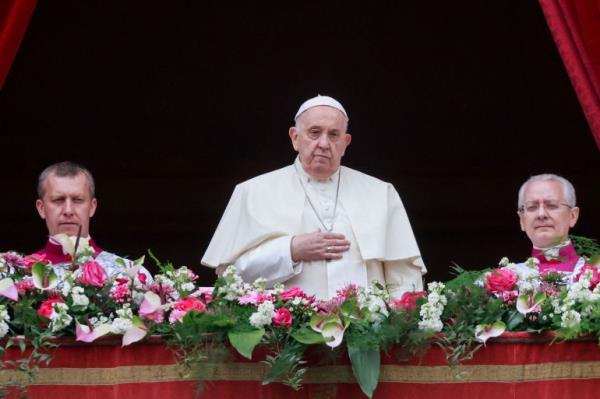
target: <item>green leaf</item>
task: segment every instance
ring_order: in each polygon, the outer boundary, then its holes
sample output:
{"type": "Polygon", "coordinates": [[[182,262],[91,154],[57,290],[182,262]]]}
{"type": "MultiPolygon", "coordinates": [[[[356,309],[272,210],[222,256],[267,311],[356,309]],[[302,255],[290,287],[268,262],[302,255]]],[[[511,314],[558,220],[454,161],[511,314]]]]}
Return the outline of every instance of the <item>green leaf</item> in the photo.
{"type": "Polygon", "coordinates": [[[268,356],[264,362],[270,366],[269,370],[262,383],[264,386],[274,381],[279,380],[285,384],[290,386],[296,390],[300,388],[302,378],[306,370],[302,365],[306,363],[303,359],[303,355],[306,347],[296,341],[291,341],[289,344],[285,345],[281,351],[274,356],[268,356]]]}
{"type": "Polygon", "coordinates": [[[300,329],[292,332],[292,337],[297,341],[303,344],[308,345],[317,344],[321,344],[326,342],[325,338],[320,334],[306,327],[303,327],[300,329]]]}
{"type": "Polygon", "coordinates": [[[265,329],[260,329],[245,331],[231,331],[228,333],[228,337],[231,344],[240,354],[248,359],[252,360],[252,352],[255,347],[261,340],[265,333],[265,329]]]}
{"type": "Polygon", "coordinates": [[[377,386],[380,370],[380,352],[379,347],[374,348],[372,347],[356,346],[348,345],[348,354],[351,361],[353,373],[362,391],[371,399],[373,394],[377,386]]]}
{"type": "Polygon", "coordinates": [[[525,316],[517,311],[513,310],[511,310],[508,314],[506,325],[508,331],[515,331],[518,326],[524,321],[525,316]]]}

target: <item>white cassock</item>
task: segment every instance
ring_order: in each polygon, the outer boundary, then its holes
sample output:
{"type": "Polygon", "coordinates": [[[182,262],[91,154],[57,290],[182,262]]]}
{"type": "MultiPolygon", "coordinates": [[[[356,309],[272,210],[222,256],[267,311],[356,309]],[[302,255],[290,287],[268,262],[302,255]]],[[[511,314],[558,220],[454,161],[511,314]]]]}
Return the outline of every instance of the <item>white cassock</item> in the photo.
{"type": "Polygon", "coordinates": [[[297,157],[295,164],[254,178],[237,185],[206,252],[202,260],[202,265],[217,268],[217,273],[233,263],[245,281],[251,282],[260,277],[265,277],[270,285],[283,281],[288,288],[298,287],[308,294],[323,300],[335,296],[336,291],[351,283],[366,287],[374,279],[387,285],[393,298],[398,297],[404,292],[423,289],[422,276],[426,271],[405,210],[398,194],[391,184],[343,166],[326,181],[317,181],[306,174],[297,157]],[[343,234],[350,243],[350,250],[344,253],[342,259],[333,261],[307,261],[294,263],[291,258],[291,240],[294,235],[325,230],[314,211],[328,228],[333,224],[333,232],[343,234]],[[335,205],[339,174],[339,194],[335,205]]]}

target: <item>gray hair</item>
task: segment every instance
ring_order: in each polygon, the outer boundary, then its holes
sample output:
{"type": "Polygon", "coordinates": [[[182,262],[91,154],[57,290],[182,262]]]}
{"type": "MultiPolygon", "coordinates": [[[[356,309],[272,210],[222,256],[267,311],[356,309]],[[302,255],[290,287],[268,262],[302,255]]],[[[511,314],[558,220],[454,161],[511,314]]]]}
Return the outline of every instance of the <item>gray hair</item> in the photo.
{"type": "Polygon", "coordinates": [[[43,170],[39,176],[38,181],[37,191],[39,199],[43,199],[45,192],[44,184],[49,175],[53,173],[57,176],[62,177],[74,177],[82,173],[85,175],[88,181],[89,191],[92,199],[95,195],[95,183],[92,175],[90,171],[82,165],[68,161],[64,161],[49,166],[43,170]]]}
{"type": "Polygon", "coordinates": [[[568,180],[561,176],[553,174],[540,174],[532,176],[525,182],[521,186],[518,193],[518,209],[522,208],[524,204],[524,195],[527,185],[532,182],[543,181],[557,181],[562,184],[564,198],[567,204],[572,207],[576,207],[576,199],[575,190],[572,184],[568,180]]]}

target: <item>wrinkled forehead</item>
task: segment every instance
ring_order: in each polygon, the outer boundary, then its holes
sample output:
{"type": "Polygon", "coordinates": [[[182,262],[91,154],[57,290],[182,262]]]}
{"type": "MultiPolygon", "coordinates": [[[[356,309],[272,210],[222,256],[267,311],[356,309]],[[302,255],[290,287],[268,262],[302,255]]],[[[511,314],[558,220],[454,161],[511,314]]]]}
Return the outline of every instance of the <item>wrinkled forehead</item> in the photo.
{"type": "Polygon", "coordinates": [[[85,174],[81,172],[74,176],[60,176],[53,173],[49,174],[44,183],[44,189],[45,195],[49,195],[54,196],[63,195],[74,196],[72,195],[85,196],[91,196],[89,182],[85,174]]]}
{"type": "Polygon", "coordinates": [[[548,180],[544,181],[534,181],[527,184],[524,194],[524,202],[551,200],[560,201],[565,201],[565,197],[563,187],[561,183],[555,180],[548,180]]]}

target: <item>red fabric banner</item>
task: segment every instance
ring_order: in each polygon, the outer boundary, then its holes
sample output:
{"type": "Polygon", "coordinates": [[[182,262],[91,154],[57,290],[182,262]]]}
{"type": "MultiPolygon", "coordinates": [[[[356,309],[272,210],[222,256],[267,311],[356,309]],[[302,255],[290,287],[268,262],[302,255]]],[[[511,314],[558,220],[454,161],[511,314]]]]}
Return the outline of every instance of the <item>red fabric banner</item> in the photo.
{"type": "Polygon", "coordinates": [[[2,0],[0,3],[0,90],[5,81],[20,44],[28,25],[38,0],[2,0]]]}
{"type": "MultiPolygon", "coordinates": [[[[324,361],[323,352],[308,353],[308,370],[304,377],[303,388],[297,391],[277,382],[261,385],[268,369],[260,360],[265,358],[264,348],[256,348],[253,362],[233,354],[228,361],[219,363],[201,362],[197,370],[204,381],[202,394],[197,395],[194,378],[176,365],[174,352],[157,337],[122,348],[119,338],[107,337],[91,344],[82,344],[63,338],[61,347],[52,351],[54,357],[49,366],[42,366],[34,383],[28,383],[24,374],[8,370],[0,371],[0,385],[7,385],[18,380],[29,385],[27,398],[96,399],[126,398],[161,399],[169,398],[190,399],[199,397],[226,399],[243,397],[248,399],[271,398],[302,399],[325,398],[366,398],[355,381],[347,358],[338,359],[335,363],[324,361]]],[[[423,358],[406,362],[398,361],[392,352],[383,356],[378,387],[373,395],[374,399],[389,399],[403,397],[423,397],[428,399],[473,398],[499,399],[530,398],[560,399],[567,398],[594,399],[598,397],[598,385],[600,381],[600,351],[595,337],[564,343],[551,343],[552,335],[533,335],[525,333],[505,333],[502,338],[490,340],[472,359],[459,366],[449,367],[446,362],[445,355],[439,347],[432,347],[423,358]]],[[[22,357],[17,347],[11,347],[2,360],[15,360],[22,357]]]]}
{"type": "Polygon", "coordinates": [[[539,0],[547,22],[564,64],[595,139],[600,149],[600,0],[539,0]]]}

